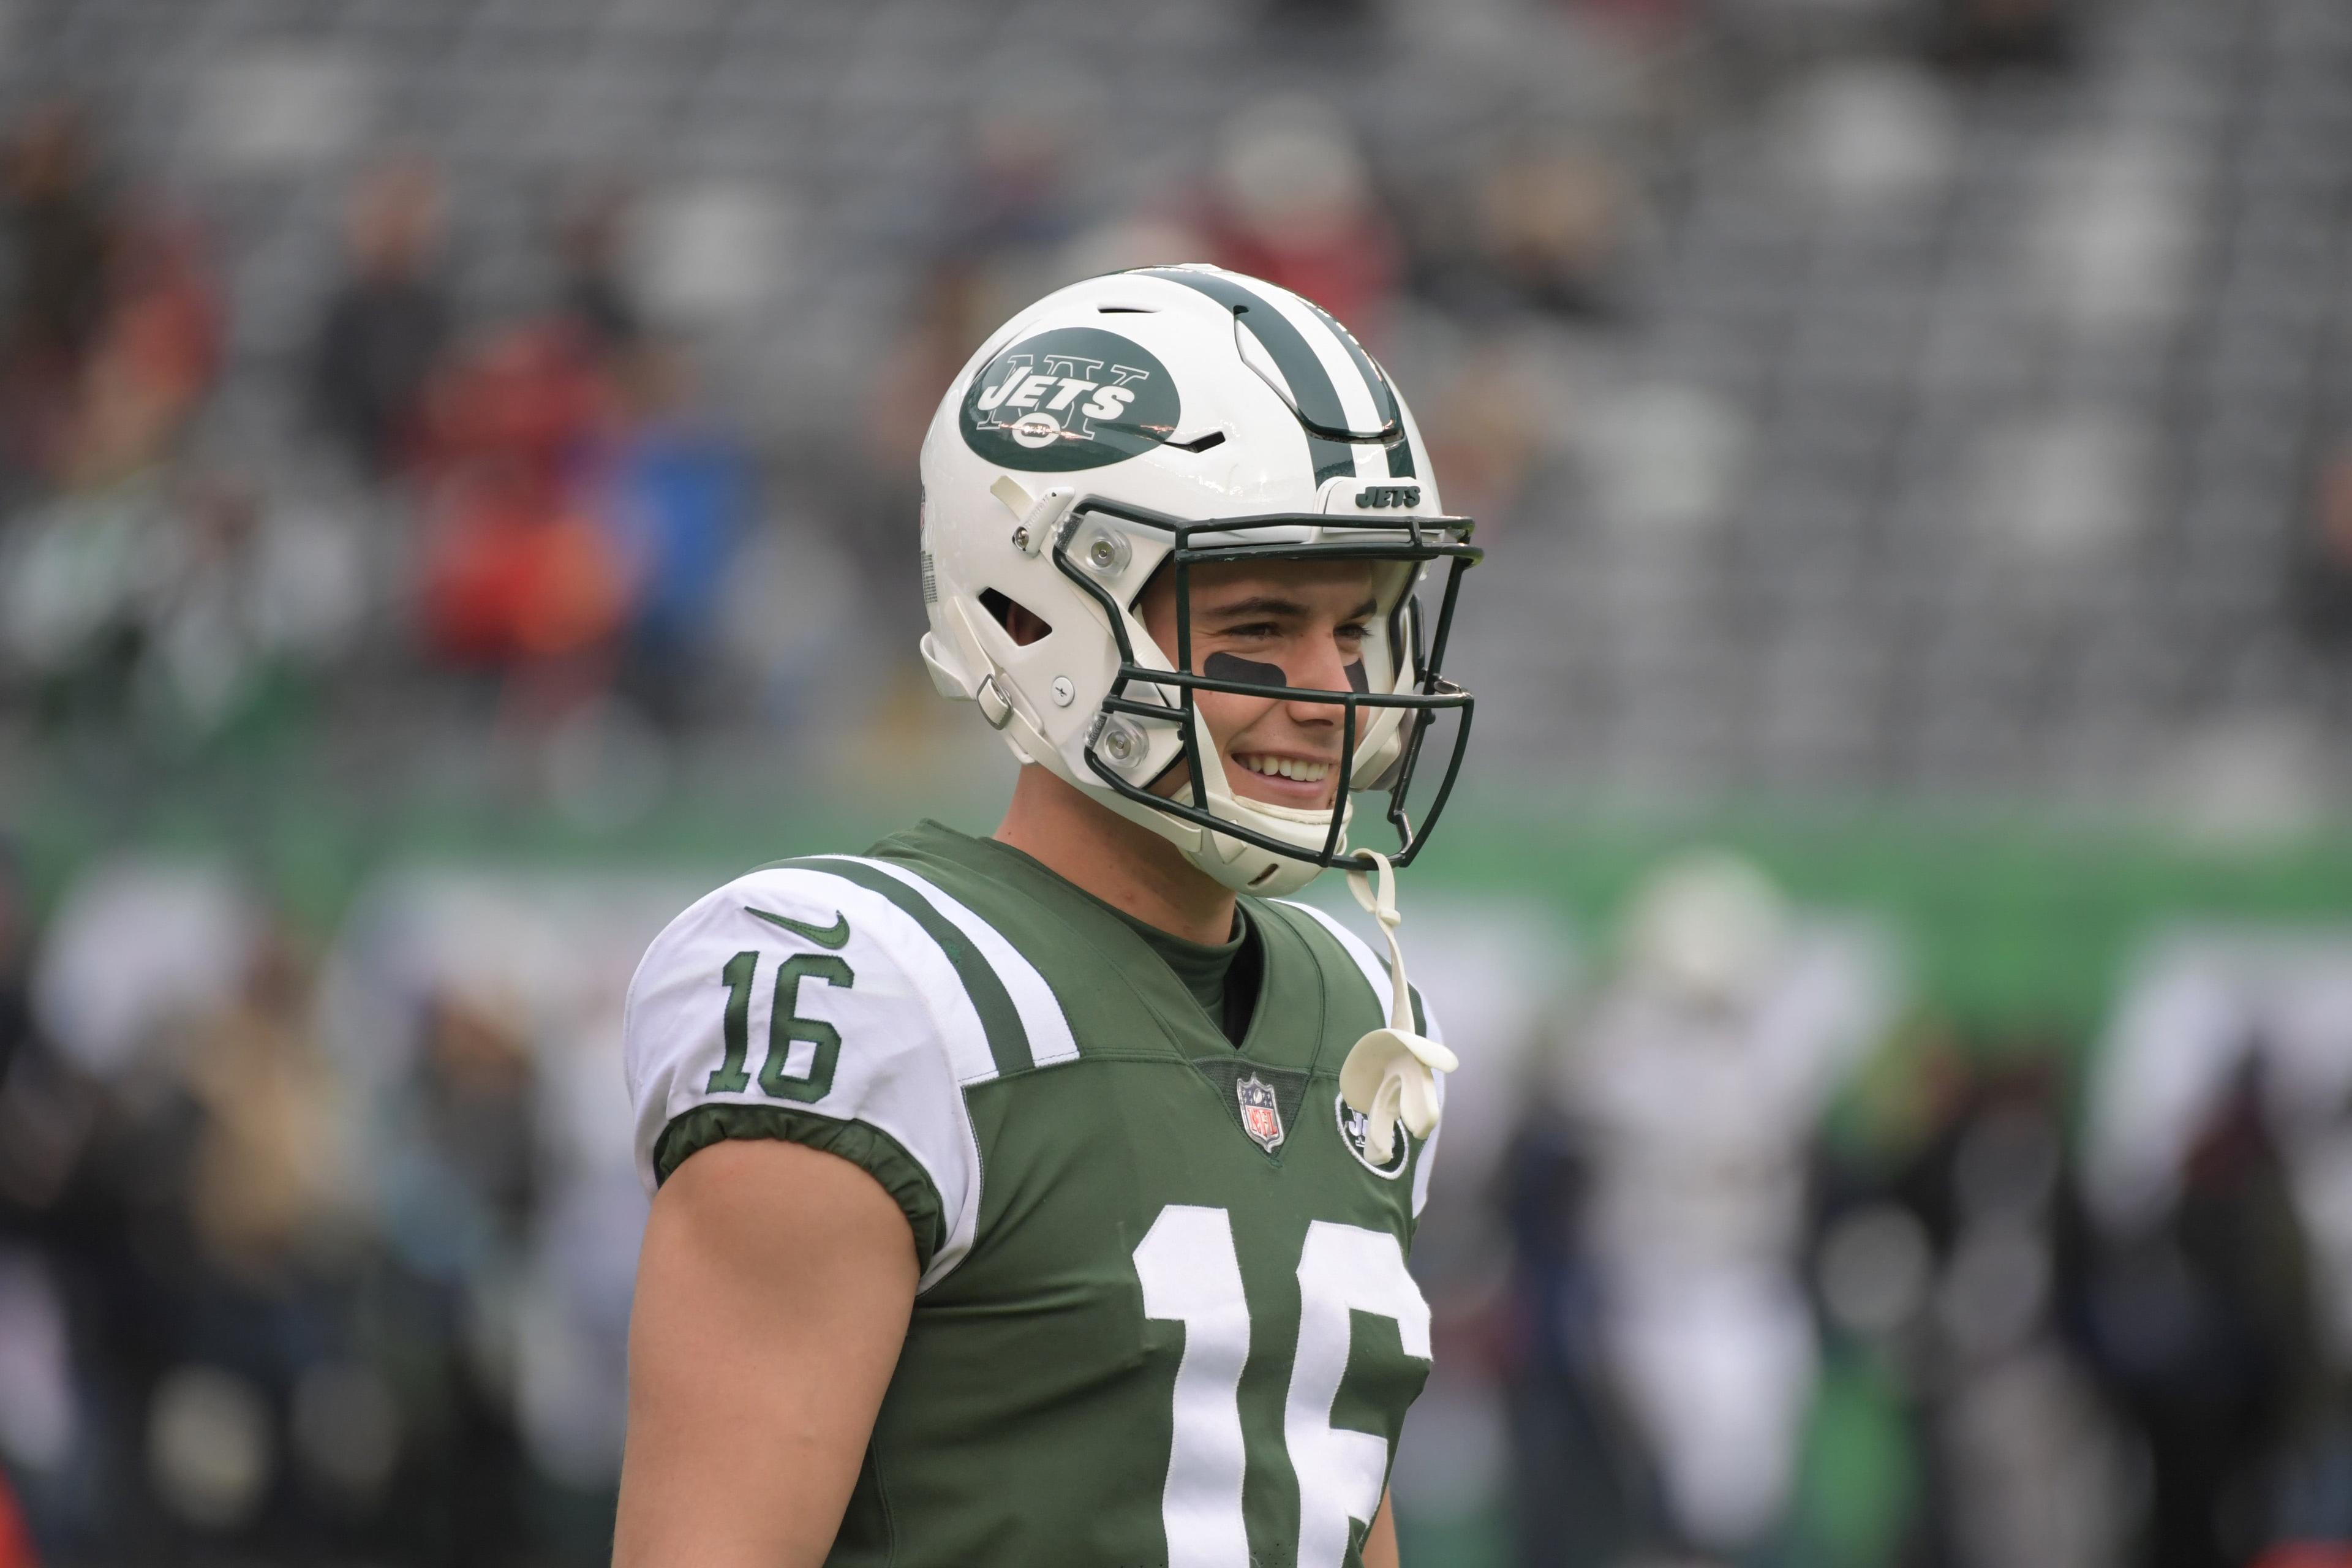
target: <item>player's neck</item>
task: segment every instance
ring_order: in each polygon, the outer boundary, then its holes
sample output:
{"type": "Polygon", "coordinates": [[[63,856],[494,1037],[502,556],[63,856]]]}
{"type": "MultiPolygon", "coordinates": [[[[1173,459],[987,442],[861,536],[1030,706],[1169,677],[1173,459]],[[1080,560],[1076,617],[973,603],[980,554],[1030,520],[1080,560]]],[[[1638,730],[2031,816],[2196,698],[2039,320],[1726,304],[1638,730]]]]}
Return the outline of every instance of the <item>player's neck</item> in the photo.
{"type": "Polygon", "coordinates": [[[1042,766],[1022,767],[1008,810],[993,837],[1024,852],[1085,891],[1158,930],[1198,942],[1216,945],[1231,938],[1236,895],[1191,864],[1170,840],[1099,805],[1042,766]]]}

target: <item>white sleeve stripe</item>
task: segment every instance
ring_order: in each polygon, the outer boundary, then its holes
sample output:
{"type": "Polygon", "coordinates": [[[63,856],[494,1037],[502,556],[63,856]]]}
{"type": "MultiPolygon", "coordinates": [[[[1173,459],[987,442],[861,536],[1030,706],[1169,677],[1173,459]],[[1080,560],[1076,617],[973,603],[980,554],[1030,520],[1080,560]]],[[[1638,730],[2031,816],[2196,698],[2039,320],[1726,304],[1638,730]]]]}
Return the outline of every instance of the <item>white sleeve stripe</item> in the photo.
{"type": "MultiPolygon", "coordinates": [[[[953,976],[952,964],[913,919],[877,893],[840,877],[795,867],[777,868],[761,874],[765,877],[822,878],[825,885],[824,899],[836,901],[845,914],[856,909],[856,922],[870,931],[887,930],[896,937],[886,945],[893,957],[911,969],[918,965],[953,976]]],[[[947,1047],[950,1069],[959,1086],[982,1081],[998,1076],[982,1020],[959,982],[949,985],[926,985],[926,1001],[947,1047]]]]}
{"type": "Polygon", "coordinates": [[[826,856],[810,858],[847,860],[889,877],[911,889],[966,936],[1004,988],[1021,1019],[1034,1067],[1045,1067],[1076,1059],[1079,1053],[1074,1034],[1051,987],[1039,972],[999,931],[965,905],[924,879],[891,862],[870,858],[826,856]]]}
{"type": "Polygon", "coordinates": [[[1368,944],[1327,912],[1309,904],[1286,900],[1278,901],[1314,919],[1339,942],[1359,968],[1371,991],[1379,1015],[1385,1020],[1388,1015],[1391,989],[1388,971],[1368,944]]]}

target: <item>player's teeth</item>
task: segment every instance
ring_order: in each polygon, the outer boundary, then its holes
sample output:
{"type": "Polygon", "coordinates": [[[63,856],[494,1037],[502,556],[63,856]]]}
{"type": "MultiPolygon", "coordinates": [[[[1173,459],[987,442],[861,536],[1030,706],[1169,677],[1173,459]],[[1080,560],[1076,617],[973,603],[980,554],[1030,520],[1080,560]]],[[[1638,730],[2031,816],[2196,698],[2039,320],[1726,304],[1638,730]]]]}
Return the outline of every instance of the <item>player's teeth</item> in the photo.
{"type": "Polygon", "coordinates": [[[1248,770],[1264,775],[1282,777],[1302,782],[1318,782],[1328,776],[1331,763],[1265,756],[1244,756],[1237,759],[1248,770]]]}

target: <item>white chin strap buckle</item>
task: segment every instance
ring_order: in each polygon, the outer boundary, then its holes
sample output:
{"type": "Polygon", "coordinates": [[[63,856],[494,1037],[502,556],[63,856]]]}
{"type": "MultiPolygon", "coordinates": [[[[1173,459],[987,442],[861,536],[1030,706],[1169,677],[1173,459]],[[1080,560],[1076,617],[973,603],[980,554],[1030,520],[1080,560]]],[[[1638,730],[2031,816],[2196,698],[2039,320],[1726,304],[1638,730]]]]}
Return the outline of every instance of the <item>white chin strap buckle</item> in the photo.
{"type": "Polygon", "coordinates": [[[1414,1031],[1411,993],[1396,930],[1402,920],[1394,900],[1393,870],[1387,858],[1370,849],[1357,851],[1359,858],[1371,862],[1372,873],[1350,868],[1348,882],[1357,900],[1380,923],[1389,949],[1392,994],[1389,1026],[1364,1035],[1349,1051],[1339,1074],[1341,1094],[1349,1108],[1366,1116],[1366,1148],[1373,1159],[1383,1165],[1396,1156],[1395,1129],[1400,1121],[1414,1137],[1425,1138],[1437,1128],[1440,1113],[1436,1073],[1455,1071],[1459,1060],[1447,1047],[1414,1031]]]}

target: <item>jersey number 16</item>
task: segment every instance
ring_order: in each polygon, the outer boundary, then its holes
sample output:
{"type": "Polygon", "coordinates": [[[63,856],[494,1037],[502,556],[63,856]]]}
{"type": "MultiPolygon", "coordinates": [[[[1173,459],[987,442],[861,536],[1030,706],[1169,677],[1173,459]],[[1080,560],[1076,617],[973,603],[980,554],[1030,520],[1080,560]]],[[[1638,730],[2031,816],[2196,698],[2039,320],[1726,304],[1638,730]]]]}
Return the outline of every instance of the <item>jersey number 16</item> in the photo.
{"type": "MultiPolygon", "coordinates": [[[[1133,1255],[1148,1317],[1183,1324],[1184,1344],[1174,1384],[1172,1444],[1162,1503],[1170,1568],[1247,1568],[1252,1562],[1243,1509],[1245,1453],[1238,1387],[1250,1348],[1250,1321],[1228,1211],[1220,1207],[1171,1205],[1163,1207],[1133,1255]]],[[[1297,1560],[1300,1568],[1338,1568],[1345,1560],[1355,1521],[1370,1525],[1380,1501],[1388,1463],[1388,1443],[1378,1435],[1332,1426],[1330,1417],[1349,1357],[1351,1310],[1394,1320],[1405,1354],[1422,1361],[1431,1358],[1430,1316],[1393,1234],[1317,1220],[1309,1226],[1296,1275],[1301,1298],[1299,1333],[1285,1408],[1284,1438],[1298,1483],[1300,1509],[1297,1560]]]]}

